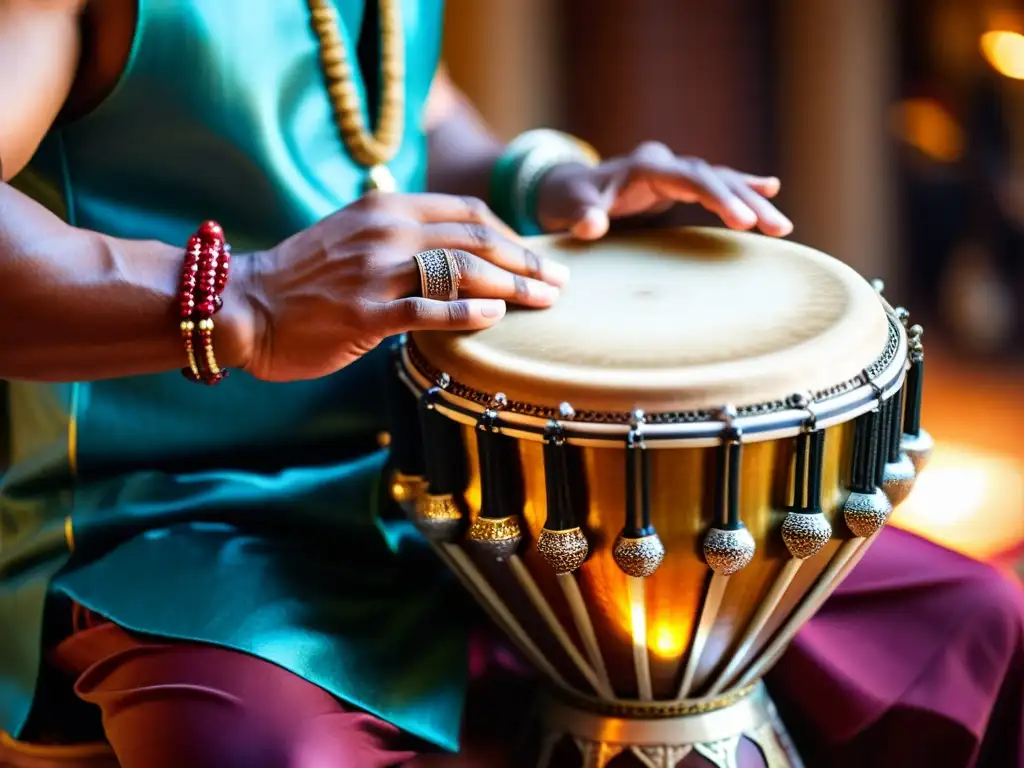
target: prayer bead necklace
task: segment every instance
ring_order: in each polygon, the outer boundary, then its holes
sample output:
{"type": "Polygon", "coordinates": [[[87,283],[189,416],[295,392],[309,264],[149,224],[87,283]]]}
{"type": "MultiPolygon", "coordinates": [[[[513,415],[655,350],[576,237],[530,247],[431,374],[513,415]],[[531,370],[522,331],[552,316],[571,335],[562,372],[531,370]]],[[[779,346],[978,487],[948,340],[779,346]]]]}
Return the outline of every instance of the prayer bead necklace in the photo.
{"type": "Polygon", "coordinates": [[[404,40],[399,0],[379,0],[379,23],[381,38],[381,84],[376,131],[371,133],[365,125],[363,110],[355,80],[354,57],[346,50],[337,13],[331,0],[307,0],[312,26],[318,39],[321,65],[340,138],[354,160],[368,169],[367,190],[394,191],[397,184],[387,165],[397,154],[404,131],[405,95],[405,63],[404,40]]]}

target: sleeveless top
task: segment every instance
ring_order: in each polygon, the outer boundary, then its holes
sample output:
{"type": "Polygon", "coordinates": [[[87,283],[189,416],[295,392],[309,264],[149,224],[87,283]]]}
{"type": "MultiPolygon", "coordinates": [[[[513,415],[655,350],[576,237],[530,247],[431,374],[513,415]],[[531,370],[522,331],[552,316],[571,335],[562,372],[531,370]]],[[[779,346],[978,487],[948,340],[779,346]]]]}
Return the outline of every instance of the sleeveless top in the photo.
{"type": "MultiPolygon", "coordinates": [[[[264,383],[237,371],[217,387],[200,387],[173,373],[58,385],[8,381],[10,462],[0,479],[0,728],[18,736],[31,704],[44,638],[44,604],[54,595],[70,598],[134,631],[217,644],[260,656],[438,746],[456,749],[466,678],[466,603],[452,598],[459,591],[409,525],[377,514],[385,455],[375,437],[384,428],[383,349],[333,375],[313,382],[264,383]]],[[[359,197],[367,173],[348,157],[335,129],[305,0],[140,0],[138,25],[129,63],[115,91],[88,117],[53,130],[15,185],[77,226],[121,237],[184,244],[199,222],[210,217],[222,223],[237,257],[277,243],[359,197]]],[[[427,158],[422,112],[440,53],[443,0],[401,0],[406,46],[406,127],[400,153],[389,165],[401,191],[423,191],[427,158]]],[[[367,1],[335,0],[348,50],[356,49],[367,1]]]]}

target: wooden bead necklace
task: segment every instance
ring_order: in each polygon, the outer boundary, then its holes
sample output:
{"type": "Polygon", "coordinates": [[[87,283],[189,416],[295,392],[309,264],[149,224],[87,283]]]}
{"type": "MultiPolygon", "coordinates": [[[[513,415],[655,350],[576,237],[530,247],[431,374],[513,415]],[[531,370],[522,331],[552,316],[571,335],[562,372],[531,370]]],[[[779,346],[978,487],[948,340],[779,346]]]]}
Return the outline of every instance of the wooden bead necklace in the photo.
{"type": "Polygon", "coordinates": [[[335,123],[344,146],[355,161],[368,169],[367,190],[394,191],[397,184],[387,165],[398,153],[404,131],[405,103],[405,61],[404,38],[399,0],[379,0],[379,23],[381,38],[381,88],[376,131],[372,133],[367,129],[355,79],[354,58],[346,49],[341,33],[339,19],[332,0],[307,0],[312,25],[319,44],[321,65],[333,111],[335,123]]]}

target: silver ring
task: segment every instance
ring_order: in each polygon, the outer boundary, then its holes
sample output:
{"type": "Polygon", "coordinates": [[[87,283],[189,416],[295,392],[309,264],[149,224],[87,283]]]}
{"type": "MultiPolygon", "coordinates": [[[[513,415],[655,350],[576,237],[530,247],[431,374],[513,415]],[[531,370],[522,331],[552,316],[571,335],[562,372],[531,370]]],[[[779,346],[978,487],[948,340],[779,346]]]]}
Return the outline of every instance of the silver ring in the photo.
{"type": "Polygon", "coordinates": [[[448,249],[434,249],[417,253],[414,257],[420,273],[421,294],[426,299],[446,301],[455,301],[458,297],[458,290],[461,277],[454,254],[448,249]]]}

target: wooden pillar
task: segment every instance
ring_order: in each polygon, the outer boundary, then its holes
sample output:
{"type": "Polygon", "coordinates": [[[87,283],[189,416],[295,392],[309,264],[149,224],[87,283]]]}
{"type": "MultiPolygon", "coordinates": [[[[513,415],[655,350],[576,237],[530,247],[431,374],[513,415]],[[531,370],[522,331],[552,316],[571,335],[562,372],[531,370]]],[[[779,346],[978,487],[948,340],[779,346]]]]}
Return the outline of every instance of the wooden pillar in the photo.
{"type": "Polygon", "coordinates": [[[777,54],[780,62],[779,100],[780,174],[783,181],[782,205],[795,224],[793,238],[842,259],[866,277],[882,276],[891,284],[898,282],[900,269],[896,233],[896,173],[887,120],[896,80],[894,9],[891,0],[781,0],[777,54]]]}
{"type": "Polygon", "coordinates": [[[536,127],[556,127],[561,119],[560,111],[563,67],[558,48],[560,14],[552,0],[446,0],[444,57],[454,80],[466,93],[498,135],[506,140],[525,130],[536,127]]]}
{"type": "Polygon", "coordinates": [[[771,141],[767,133],[768,74],[764,58],[768,33],[764,23],[771,4],[760,0],[717,0],[712,3],[670,2],[663,0],[563,0],[562,39],[567,58],[565,95],[568,128],[593,142],[604,154],[626,152],[645,139],[661,140],[680,153],[701,156],[714,163],[724,163],[758,172],[769,172],[771,141]]]}

